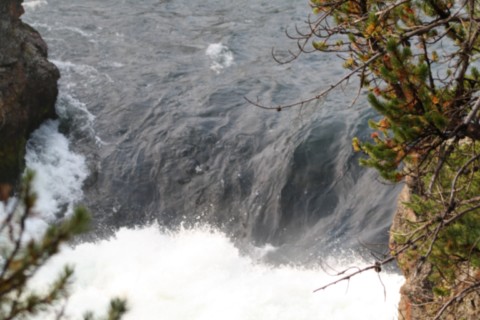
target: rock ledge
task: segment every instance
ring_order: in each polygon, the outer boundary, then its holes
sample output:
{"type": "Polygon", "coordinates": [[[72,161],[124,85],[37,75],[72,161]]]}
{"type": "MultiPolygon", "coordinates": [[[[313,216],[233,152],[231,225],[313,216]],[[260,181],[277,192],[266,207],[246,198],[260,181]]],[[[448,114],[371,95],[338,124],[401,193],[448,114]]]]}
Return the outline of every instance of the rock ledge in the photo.
{"type": "Polygon", "coordinates": [[[58,92],[57,82],[60,76],[58,68],[47,60],[47,46],[38,32],[28,25],[21,21],[20,17],[24,12],[22,5],[23,0],[0,0],[0,7],[0,185],[13,184],[17,181],[20,172],[24,165],[25,144],[31,132],[47,119],[56,117],[55,104],[58,92]]]}

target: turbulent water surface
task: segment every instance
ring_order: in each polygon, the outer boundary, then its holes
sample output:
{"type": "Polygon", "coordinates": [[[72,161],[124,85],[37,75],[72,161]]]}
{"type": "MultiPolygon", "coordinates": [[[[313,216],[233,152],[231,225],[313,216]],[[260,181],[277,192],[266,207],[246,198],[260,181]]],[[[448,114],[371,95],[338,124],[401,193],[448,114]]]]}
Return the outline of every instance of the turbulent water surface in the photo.
{"type": "Polygon", "coordinates": [[[364,275],[346,286],[338,286],[321,293],[311,293],[317,286],[334,279],[327,275],[351,264],[364,264],[365,247],[383,251],[398,189],[380,183],[375,172],[359,167],[350,146],[352,136],[368,136],[367,119],[373,115],[361,104],[350,108],[356,87],[344,87],[317,104],[300,109],[271,112],[248,105],[244,98],[257,99],[268,105],[290,102],[315,93],[344,72],[335,56],[310,55],[287,65],[276,65],[270,54],[272,46],[278,48],[280,57],[296,46],[286,38],[284,30],[303,25],[310,8],[305,0],[238,1],[132,0],[51,0],[25,2],[25,20],[39,30],[49,45],[51,60],[61,69],[60,93],[57,105],[59,120],[46,123],[30,140],[26,163],[40,173],[36,183],[42,200],[37,206],[48,222],[71,212],[72,203],[85,202],[94,214],[94,229],[87,242],[66,250],[35,280],[41,288],[59,266],[67,262],[77,264],[77,278],[68,311],[78,316],[87,308],[103,310],[111,295],[127,296],[131,304],[130,319],[394,319],[401,277],[393,272],[381,275],[387,290],[386,298],[377,274],[364,275]]]}

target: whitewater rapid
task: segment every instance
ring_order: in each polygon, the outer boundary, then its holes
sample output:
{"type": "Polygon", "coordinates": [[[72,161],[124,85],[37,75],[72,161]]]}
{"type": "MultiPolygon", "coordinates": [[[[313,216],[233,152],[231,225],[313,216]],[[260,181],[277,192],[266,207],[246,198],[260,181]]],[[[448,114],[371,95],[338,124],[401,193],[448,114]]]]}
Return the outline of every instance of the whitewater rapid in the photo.
{"type": "MultiPolygon", "coordinates": [[[[82,243],[75,246],[64,245],[60,253],[38,272],[29,285],[32,290],[46,290],[65,265],[74,266],[75,272],[70,288],[71,294],[67,300],[65,312],[70,319],[80,319],[87,310],[99,315],[104,314],[111,298],[118,297],[126,299],[130,308],[125,320],[155,320],[159,319],[178,320],[218,320],[222,319],[255,320],[327,319],[332,320],[374,320],[397,319],[397,304],[399,300],[399,290],[404,280],[399,274],[388,272],[377,273],[369,272],[319,292],[313,290],[336,279],[333,274],[350,266],[360,267],[366,263],[349,251],[324,258],[322,266],[308,268],[288,265],[273,266],[262,261],[264,256],[277,249],[271,246],[261,248],[251,247],[243,254],[224,233],[209,227],[199,225],[193,228],[181,228],[175,231],[153,225],[136,229],[122,228],[109,238],[95,242],[82,243]]],[[[61,210],[69,212],[75,203],[81,200],[82,194],[81,186],[88,175],[85,157],[73,151],[67,138],[58,131],[59,121],[48,121],[34,132],[28,144],[26,158],[27,166],[37,172],[34,187],[41,201],[37,203],[36,210],[39,214],[29,219],[29,233],[33,236],[41,234],[61,210]]],[[[34,319],[53,319],[58,307],[34,319]]]]}
{"type": "MultiPolygon", "coordinates": [[[[129,310],[125,320],[218,320],[222,319],[243,320],[306,320],[317,319],[340,320],[375,320],[396,319],[400,287],[404,280],[399,274],[386,272],[380,274],[369,272],[317,293],[313,290],[336,279],[333,274],[350,266],[363,266],[366,262],[349,251],[322,259],[322,266],[308,268],[288,265],[273,266],[263,262],[263,256],[276,250],[272,245],[261,248],[251,247],[242,255],[229,237],[220,231],[201,225],[189,229],[183,228],[173,231],[154,225],[134,229],[122,228],[111,237],[100,241],[64,247],[36,276],[30,284],[32,290],[45,290],[65,265],[74,266],[75,274],[71,287],[71,295],[66,302],[66,314],[73,319],[80,319],[87,310],[99,315],[104,314],[112,297],[127,298],[129,310]]],[[[58,129],[62,118],[56,121],[48,121],[35,131],[28,143],[26,158],[27,166],[37,172],[34,187],[39,196],[35,215],[28,222],[30,235],[36,237],[58,216],[68,215],[75,204],[82,201],[82,186],[89,173],[84,156],[73,151],[69,141],[58,129]]],[[[60,114],[71,114],[70,109],[76,110],[79,105],[64,97],[60,101],[66,100],[71,103],[59,103],[58,108],[63,108],[60,114]]],[[[53,314],[40,314],[36,319],[54,318],[53,314]]]]}
{"type": "MultiPolygon", "coordinates": [[[[44,266],[29,285],[32,290],[46,290],[65,265],[74,266],[75,272],[65,310],[70,319],[80,319],[87,310],[99,315],[104,314],[112,297],[126,298],[129,308],[125,320],[155,320],[159,319],[178,320],[218,320],[222,319],[255,320],[306,320],[317,319],[340,320],[374,320],[397,319],[397,306],[399,299],[399,289],[405,279],[394,272],[366,273],[317,293],[312,292],[317,288],[336,279],[333,274],[350,266],[360,267],[366,264],[364,260],[351,252],[342,252],[330,257],[323,257],[321,267],[305,267],[289,265],[273,265],[265,263],[263,258],[277,249],[270,245],[260,248],[252,246],[242,253],[224,233],[208,226],[201,225],[191,228],[183,228],[173,231],[153,225],[140,228],[121,228],[110,238],[94,242],[82,243],[75,246],[64,245],[60,253],[44,266]]],[[[28,222],[30,235],[36,237],[44,231],[48,223],[52,223],[56,216],[69,214],[75,204],[82,200],[82,186],[89,173],[84,156],[73,150],[68,139],[59,130],[60,120],[48,121],[32,134],[27,146],[26,165],[37,172],[34,187],[39,196],[35,214],[28,222]]],[[[69,109],[78,110],[79,103],[63,97],[68,103],[59,103],[60,114],[70,114],[69,109]]],[[[51,313],[43,313],[35,319],[52,319],[59,308],[53,308],[51,313]]]]}
{"type": "Polygon", "coordinates": [[[230,319],[235,320],[310,320],[314,319],[337,320],[377,320],[396,319],[396,306],[399,299],[399,289],[404,279],[397,274],[369,272],[320,292],[313,293],[314,289],[335,279],[330,273],[345,268],[347,263],[360,266],[364,263],[350,255],[344,262],[340,257],[328,259],[328,270],[320,268],[305,268],[289,266],[271,266],[260,262],[262,254],[271,249],[258,249],[254,257],[242,256],[226,235],[206,227],[198,227],[190,230],[162,231],[157,225],[138,229],[121,229],[112,238],[93,243],[83,243],[73,248],[67,247],[40,272],[32,285],[37,288],[43,288],[66,264],[75,266],[75,278],[66,311],[74,319],[79,319],[86,310],[94,311],[98,315],[103,314],[111,297],[127,298],[130,310],[125,320],[208,320],[230,319]],[[385,297],[382,281],[387,291],[385,297]]]}
{"type": "MultiPolygon", "coordinates": [[[[94,147],[106,152],[108,158],[119,150],[129,150],[131,139],[135,147],[149,141],[132,129],[144,126],[155,131],[153,137],[161,137],[163,133],[158,127],[174,123],[174,128],[165,129],[179,153],[188,153],[190,149],[181,149],[184,140],[176,141],[172,132],[184,136],[190,135],[182,125],[182,107],[190,103],[194,106],[185,113],[189,115],[209,110],[220,119],[226,119],[218,136],[233,137],[225,142],[209,135],[203,142],[203,131],[192,131],[188,145],[208,150],[210,141],[232,155],[226,168],[237,169],[233,180],[242,182],[249,176],[241,171],[246,164],[235,159],[266,159],[264,170],[268,172],[272,166],[269,156],[282,160],[285,154],[282,141],[269,143],[265,153],[252,154],[252,145],[259,143],[253,136],[280,136],[276,120],[268,119],[265,133],[256,131],[255,122],[260,116],[250,111],[240,117],[231,116],[240,109],[237,100],[246,94],[270,94],[280,100],[296,92],[291,83],[281,81],[272,91],[259,81],[252,92],[245,83],[231,80],[228,76],[241,73],[252,74],[250,64],[262,74],[265,69],[257,67],[266,64],[261,58],[247,59],[254,48],[243,44],[249,53],[241,50],[243,40],[220,34],[221,28],[212,30],[213,36],[197,36],[202,42],[188,40],[181,51],[192,55],[173,54],[167,55],[161,51],[166,45],[161,42],[152,53],[157,62],[167,61],[168,68],[156,70],[145,57],[141,48],[148,54],[153,40],[158,38],[156,29],[148,28],[155,36],[137,44],[144,29],[132,38],[113,28],[103,27],[78,17],[83,7],[77,3],[76,11],[61,11],[61,1],[28,0],[24,3],[27,13],[42,9],[52,14],[52,18],[33,20],[34,25],[51,33],[49,37],[51,52],[58,51],[52,60],[62,72],[57,110],[60,120],[48,122],[37,131],[29,142],[26,159],[27,165],[38,172],[35,187],[40,199],[37,205],[38,215],[30,220],[30,232],[39,234],[59,216],[68,215],[74,205],[86,201],[82,187],[90,174],[86,157],[93,154],[82,154],[61,131],[62,123],[81,138],[72,139],[78,143],[90,138],[95,142],[94,147]],[[154,118],[163,106],[175,111],[171,117],[154,118]],[[164,92],[155,72],[171,76],[163,80],[170,89],[164,92]],[[211,90],[206,84],[217,86],[207,98],[197,93],[211,90]],[[208,74],[206,78],[182,79],[190,74],[208,74]],[[241,122],[238,132],[229,133],[227,129],[241,122]],[[138,114],[146,119],[139,124],[133,121],[138,114]],[[112,49],[106,44],[121,50],[104,53],[101,49],[112,49]],[[230,99],[235,101],[234,106],[223,109],[230,99]],[[137,63],[148,61],[148,71],[137,63]],[[120,113],[127,119],[126,124],[118,120],[120,113]],[[197,105],[198,101],[207,101],[208,107],[197,105]],[[99,123],[104,125],[93,126],[97,114],[99,123]],[[241,95],[229,89],[239,87],[241,95]],[[97,61],[96,53],[107,60],[97,61]],[[153,112],[141,115],[144,108],[153,112]],[[125,105],[133,105],[131,114],[125,105]],[[143,72],[140,77],[135,70],[143,72]]],[[[340,251],[334,255],[321,257],[322,266],[273,265],[266,263],[264,257],[278,249],[270,245],[239,250],[230,236],[203,223],[194,227],[171,230],[152,224],[137,228],[121,228],[105,239],[63,247],[60,253],[39,272],[30,284],[33,290],[44,290],[65,264],[75,268],[70,297],[66,302],[66,314],[72,319],[80,319],[87,310],[103,315],[111,298],[118,297],[128,299],[129,310],[126,320],[303,320],[377,320],[396,319],[400,287],[405,279],[395,272],[366,273],[317,293],[312,292],[317,288],[336,279],[332,274],[348,267],[365,265],[365,261],[350,251],[340,251]]],[[[349,223],[358,226],[372,219],[383,231],[385,223],[372,216],[380,209],[359,210],[360,202],[342,194],[337,201],[347,203],[343,209],[349,217],[358,211],[366,213],[349,223]],[[350,198],[356,207],[348,206],[350,198]]],[[[150,175],[158,169],[156,161],[149,172],[138,159],[143,159],[144,153],[124,153],[123,158],[136,160],[132,166],[112,161],[98,166],[98,175],[118,167],[122,174],[141,168],[150,175]]],[[[144,149],[168,151],[152,155],[154,159],[170,156],[175,150],[155,139],[155,144],[144,149]]],[[[107,10],[95,12],[99,16],[127,7],[142,6],[143,2],[119,2],[109,8],[106,0],[107,10]]],[[[229,32],[244,34],[247,27],[255,29],[249,13],[245,21],[237,21],[229,32]]],[[[203,163],[192,163],[192,179],[204,178],[209,172],[203,163]]],[[[118,207],[109,205],[111,199],[102,198],[102,214],[116,216],[118,207]]],[[[199,17],[179,17],[171,31],[175,36],[180,18],[190,25],[199,17]]],[[[360,184],[363,190],[369,181],[355,176],[345,184],[360,184]]],[[[316,145],[306,143],[305,154],[319,154],[316,145]]],[[[183,8],[180,1],[170,1],[169,5],[186,10],[194,5],[189,2],[183,8]]],[[[327,122],[321,124],[330,132],[341,134],[336,123],[330,127],[327,122]]],[[[348,230],[349,224],[331,213],[332,220],[348,230]]],[[[132,181],[124,181],[129,190],[145,190],[143,185],[131,185],[132,181]]],[[[324,164],[320,160],[314,166],[329,172],[336,171],[324,164]]],[[[321,136],[312,135],[310,140],[334,139],[323,132],[321,136]]],[[[114,185],[107,195],[111,198],[117,195],[119,185],[114,185]]],[[[324,236],[315,228],[307,232],[314,238],[324,236]]],[[[310,193],[314,194],[323,185],[312,184],[310,193]]],[[[206,15],[214,28],[217,19],[224,19],[220,12],[213,21],[206,15]]],[[[333,161],[341,167],[349,155],[333,161]]],[[[224,180],[215,179],[213,184],[223,188],[224,180]]],[[[263,10],[270,16],[277,14],[267,6],[263,10]]],[[[51,319],[53,314],[42,314],[37,319],[51,319]]],[[[104,181],[121,181],[117,174],[113,180],[107,175],[104,181]]],[[[308,246],[298,250],[312,250],[312,254],[322,255],[308,246]]],[[[168,21],[164,11],[154,13],[168,21]]],[[[119,21],[115,17],[94,21],[119,21]]],[[[251,199],[262,199],[253,190],[251,199]]],[[[321,79],[336,75],[334,70],[332,75],[323,73],[321,79]]],[[[201,127],[195,121],[187,127],[201,127]]],[[[332,145],[332,149],[346,149],[339,145],[332,145]]],[[[233,189],[232,193],[242,193],[244,189],[233,189]]],[[[327,200],[321,210],[330,209],[327,200]]],[[[163,197],[154,207],[169,199],[163,197]]],[[[219,26],[229,25],[219,20],[219,26]]],[[[304,81],[293,78],[295,84],[304,81]]],[[[333,99],[337,106],[343,102],[333,99]]],[[[259,207],[265,204],[259,200],[259,207]]]]}

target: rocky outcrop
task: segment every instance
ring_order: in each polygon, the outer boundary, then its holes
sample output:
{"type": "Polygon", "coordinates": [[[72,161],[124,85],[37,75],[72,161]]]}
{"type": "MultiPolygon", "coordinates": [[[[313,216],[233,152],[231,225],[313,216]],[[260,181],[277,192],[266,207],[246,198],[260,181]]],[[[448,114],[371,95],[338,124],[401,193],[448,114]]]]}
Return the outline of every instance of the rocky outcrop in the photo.
{"type": "MultiPolygon", "coordinates": [[[[399,303],[399,319],[403,320],[426,319],[427,310],[424,307],[433,301],[433,296],[431,286],[426,281],[428,277],[428,268],[424,265],[422,274],[417,274],[415,268],[418,261],[415,257],[405,254],[400,254],[397,258],[397,262],[406,280],[401,289],[401,299],[399,303]]],[[[398,204],[397,209],[390,232],[390,247],[394,250],[399,243],[395,237],[407,233],[409,228],[409,224],[417,222],[417,218],[414,212],[405,206],[404,203],[410,201],[410,191],[408,186],[404,186],[398,198],[398,204]]]]}
{"type": "MultiPolygon", "coordinates": [[[[399,305],[399,320],[421,320],[430,319],[453,320],[461,319],[466,320],[476,320],[480,319],[480,291],[476,290],[471,290],[462,295],[463,285],[458,286],[457,290],[446,297],[442,297],[435,294],[433,289],[435,284],[431,279],[432,265],[429,261],[425,261],[419,269],[419,262],[422,257],[414,250],[410,250],[398,255],[397,260],[399,266],[406,279],[406,280],[400,291],[401,295],[401,299],[399,305]],[[438,313],[443,308],[445,308],[444,312],[437,318],[438,313]]],[[[410,201],[411,193],[410,188],[406,185],[398,197],[398,206],[390,232],[390,247],[394,251],[403,245],[397,239],[412,232],[412,226],[419,222],[416,213],[403,204],[410,201]]],[[[466,277],[479,279],[480,271],[471,267],[466,264],[455,267],[455,276],[458,283],[468,283],[466,277]]]]}
{"type": "Polygon", "coordinates": [[[0,184],[12,184],[16,181],[23,166],[26,141],[30,133],[38,127],[44,120],[55,117],[55,102],[58,94],[57,81],[60,75],[58,69],[47,60],[47,46],[37,31],[21,21],[20,17],[24,11],[22,5],[23,0],[0,0],[0,184]]]}

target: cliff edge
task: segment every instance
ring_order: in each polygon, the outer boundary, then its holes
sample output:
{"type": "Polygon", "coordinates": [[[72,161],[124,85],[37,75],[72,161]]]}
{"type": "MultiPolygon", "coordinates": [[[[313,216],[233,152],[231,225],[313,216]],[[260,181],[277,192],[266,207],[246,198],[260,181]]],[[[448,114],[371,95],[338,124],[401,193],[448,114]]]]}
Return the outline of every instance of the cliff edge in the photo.
{"type": "MultiPolygon", "coordinates": [[[[452,260],[451,265],[442,268],[445,274],[451,272],[454,279],[454,289],[447,295],[438,294],[435,289],[444,280],[434,277],[434,269],[439,267],[429,260],[421,262],[422,255],[413,245],[409,250],[397,255],[397,262],[406,280],[400,291],[401,297],[399,304],[399,320],[422,320],[427,319],[450,320],[480,320],[480,292],[474,288],[474,290],[465,290],[473,279],[479,279],[480,269],[466,263],[455,264],[452,260]]],[[[390,232],[390,247],[393,252],[402,247],[404,243],[400,239],[406,235],[412,234],[422,220],[414,211],[405,204],[411,202],[412,191],[406,184],[398,198],[398,205],[390,232]]]]}
{"type": "Polygon", "coordinates": [[[28,25],[22,22],[20,18],[24,11],[22,4],[23,0],[0,0],[0,7],[0,185],[14,184],[18,178],[20,172],[24,165],[25,144],[31,132],[47,119],[56,117],[55,104],[58,92],[57,81],[60,75],[56,66],[47,60],[47,46],[38,32],[28,25]]]}

